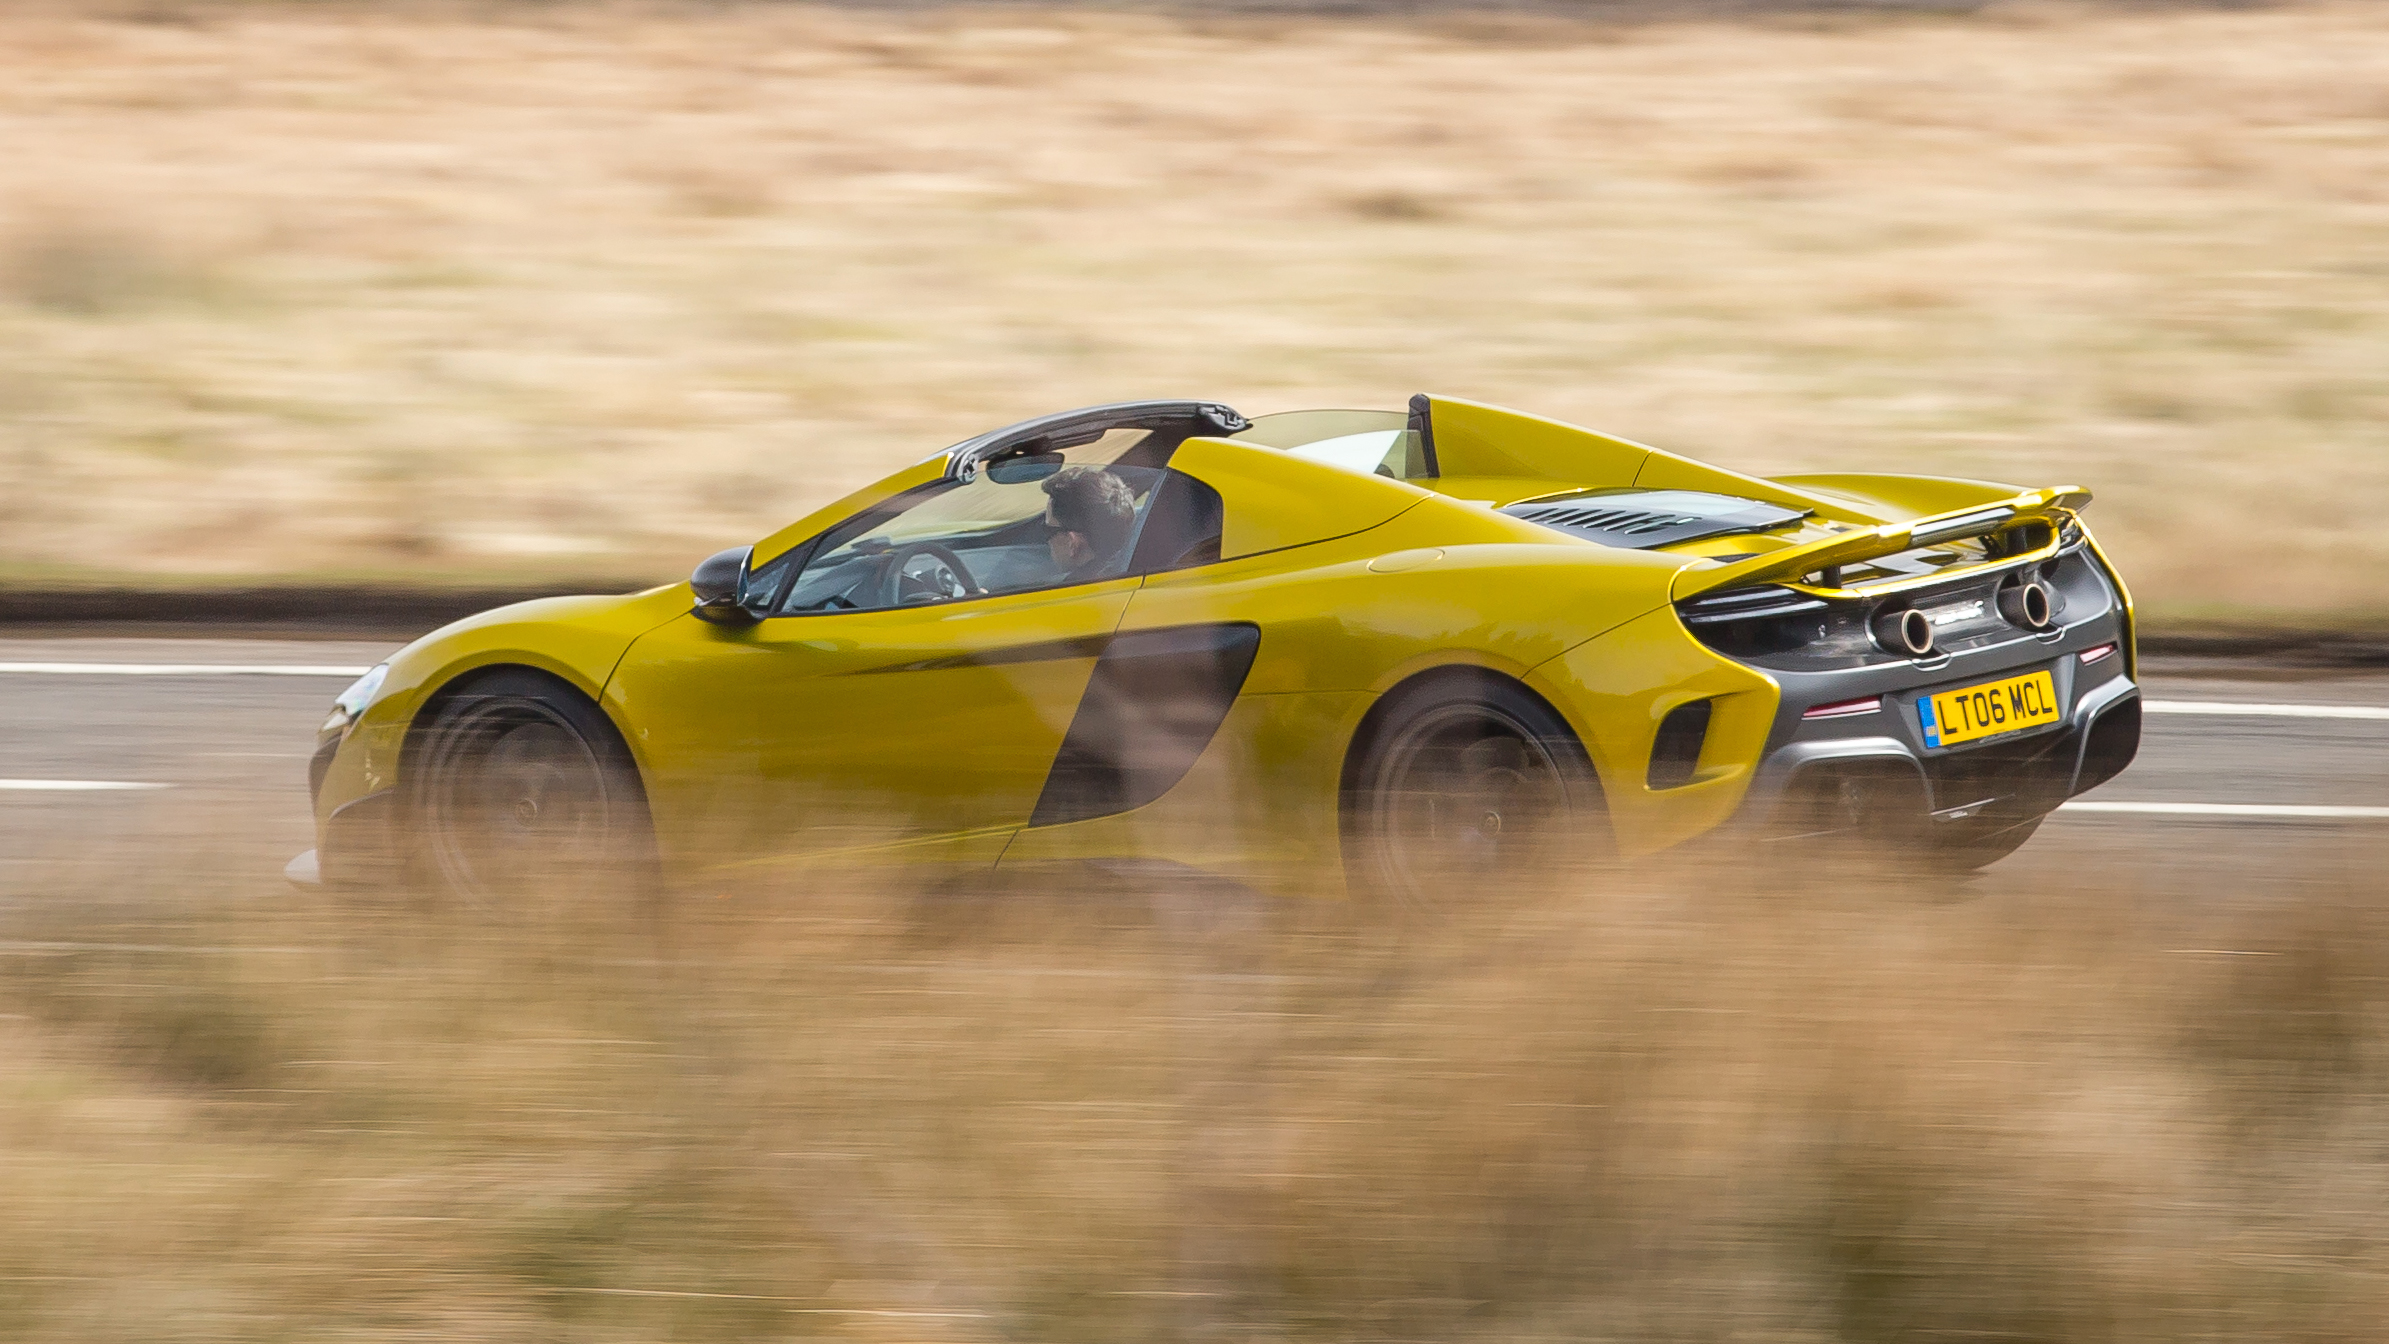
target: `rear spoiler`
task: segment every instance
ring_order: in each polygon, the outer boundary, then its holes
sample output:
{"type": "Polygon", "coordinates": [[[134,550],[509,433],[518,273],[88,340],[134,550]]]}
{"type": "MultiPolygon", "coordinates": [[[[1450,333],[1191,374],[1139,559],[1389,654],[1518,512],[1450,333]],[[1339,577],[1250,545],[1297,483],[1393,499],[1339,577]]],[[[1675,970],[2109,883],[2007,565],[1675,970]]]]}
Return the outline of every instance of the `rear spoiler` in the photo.
{"type": "Polygon", "coordinates": [[[1841,587],[1833,572],[1840,567],[1947,541],[1991,535],[2035,522],[2048,525],[2048,537],[2027,550],[2004,554],[1981,565],[1953,566],[1913,579],[1868,586],[1867,594],[1942,582],[1967,573],[2053,555],[2059,549],[2067,522],[2092,498],[2090,491],[2075,485],[2024,492],[2006,500],[1893,524],[1858,529],[1737,562],[1692,564],[1677,574],[1672,597],[1677,601],[1720,588],[1776,581],[1822,597],[1855,597],[1859,592],[1841,587]],[[1813,584],[1798,581],[1805,576],[1822,573],[1824,580],[1813,584]]]}

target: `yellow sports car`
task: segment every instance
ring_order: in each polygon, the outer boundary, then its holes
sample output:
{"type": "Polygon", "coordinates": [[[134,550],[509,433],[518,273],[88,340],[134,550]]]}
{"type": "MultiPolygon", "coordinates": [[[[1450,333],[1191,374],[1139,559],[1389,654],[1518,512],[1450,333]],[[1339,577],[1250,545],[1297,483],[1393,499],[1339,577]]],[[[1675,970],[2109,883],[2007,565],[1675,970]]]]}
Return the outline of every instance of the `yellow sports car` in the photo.
{"type": "Polygon", "coordinates": [[[1565,844],[1644,854],[1717,833],[1765,843],[1831,836],[1965,870],[2011,852],[2061,800],[2114,776],[2136,753],[2140,721],[2130,597],[2078,516],[2089,492],[1905,475],[1744,476],[1585,429],[1466,401],[1418,395],[1404,411],[1303,410],[1249,419],[1216,402],[1146,401],[1064,412],[974,437],[650,592],[531,601],[469,618],[414,642],[340,696],[311,767],[319,846],[291,864],[294,881],[365,882],[407,872],[473,896],[586,863],[652,865],[679,879],[731,880],[771,866],[904,862],[986,870],[1069,862],[1181,865],[1271,891],[1416,893],[1446,881],[1493,881],[1565,844]]]}

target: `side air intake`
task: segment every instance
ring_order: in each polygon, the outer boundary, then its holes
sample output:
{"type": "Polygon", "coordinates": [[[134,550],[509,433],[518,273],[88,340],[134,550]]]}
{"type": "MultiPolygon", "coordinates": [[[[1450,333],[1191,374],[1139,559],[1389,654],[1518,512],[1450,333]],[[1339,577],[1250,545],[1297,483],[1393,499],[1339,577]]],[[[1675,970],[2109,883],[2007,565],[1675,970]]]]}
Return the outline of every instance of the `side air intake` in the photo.
{"type": "Polygon", "coordinates": [[[1665,716],[1656,734],[1647,775],[1647,786],[1655,791],[1681,787],[1693,781],[1713,716],[1714,700],[1704,699],[1678,706],[1665,716]]]}

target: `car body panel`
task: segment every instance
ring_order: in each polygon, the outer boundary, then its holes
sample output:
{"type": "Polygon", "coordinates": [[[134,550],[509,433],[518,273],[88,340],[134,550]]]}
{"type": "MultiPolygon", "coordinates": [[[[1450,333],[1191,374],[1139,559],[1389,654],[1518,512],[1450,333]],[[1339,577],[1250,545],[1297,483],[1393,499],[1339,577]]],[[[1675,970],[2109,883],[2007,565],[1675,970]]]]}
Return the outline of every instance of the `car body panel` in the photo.
{"type": "Polygon", "coordinates": [[[1411,484],[1290,457],[1281,452],[1224,439],[1193,438],[1180,445],[1171,459],[1172,467],[1218,489],[1226,507],[1221,553],[1226,561],[1315,543],[1370,530],[1431,497],[1433,493],[1411,484]]]}
{"type": "Polygon", "coordinates": [[[618,722],[636,725],[628,739],[648,782],[651,809],[670,850],[688,861],[753,860],[905,844],[1025,825],[1104,642],[1121,621],[1138,581],[1122,578],[1097,585],[999,596],[973,602],[775,617],[746,626],[722,627],[691,618],[668,623],[635,642],[605,689],[605,704],[618,722]]]}
{"type": "Polygon", "coordinates": [[[436,692],[480,668],[526,666],[557,677],[597,700],[618,659],[640,634],[685,615],[689,605],[686,585],[673,585],[622,596],[577,596],[540,599],[497,608],[450,624],[412,642],[391,656],[380,694],[351,727],[317,794],[319,820],[343,802],[393,788],[398,781],[407,731],[415,715],[436,692]]]}
{"type": "Polygon", "coordinates": [[[2106,577],[2116,590],[2122,613],[2122,632],[2119,646],[2126,676],[2134,679],[2138,677],[2137,619],[2135,602],[2128,584],[2099,543],[2094,532],[2086,522],[2082,526],[2085,545],[2096,558],[2106,577]]]}
{"type": "Polygon", "coordinates": [[[1672,608],[1661,607],[1537,666],[1526,681],[1571,720],[1599,772],[1619,850],[1631,855],[1664,849],[1724,822],[1740,804],[1774,722],[1779,698],[1775,681],[1764,672],[1735,663],[1686,638],[1672,608]],[[1714,702],[1713,715],[1690,783],[1669,789],[1652,789],[1647,770],[1661,722],[1678,706],[1704,699],[1714,702]]]}
{"type": "Polygon", "coordinates": [[[1724,493],[1818,512],[1842,522],[1878,521],[1845,500],[1807,492],[1781,482],[1743,475],[1645,445],[1533,415],[1461,399],[1430,397],[1436,458],[1448,491],[1507,504],[1567,489],[1688,489],[1724,493]]]}
{"type": "Polygon", "coordinates": [[[1017,870],[1068,862],[1123,862],[1205,871],[1272,894],[1330,896],[1343,894],[1339,791],[1346,744],[1374,698],[1359,691],[1244,693],[1185,778],[1159,799],[1129,811],[1017,832],[1002,855],[1001,867],[1017,870]]]}
{"type": "Polygon", "coordinates": [[[1991,504],[2016,494],[2016,486],[1961,478],[1873,473],[1804,473],[1767,478],[1778,484],[1809,494],[1827,496],[1845,502],[1874,522],[1889,522],[1951,512],[1973,506],[1991,504]]]}
{"type": "Polygon", "coordinates": [[[1665,604],[1673,566],[1663,561],[1619,565],[1588,554],[1572,565],[1555,565],[1545,549],[1514,543],[1446,546],[1434,558],[1421,560],[1402,530],[1325,544],[1343,555],[1279,553],[1276,562],[1152,577],[1133,600],[1124,629],[1220,621],[1253,621],[1266,632],[1245,694],[1353,691],[1380,694],[1421,670],[1448,663],[1482,666],[1518,675],[1579,641],[1665,604]],[[1370,568],[1373,560],[1403,555],[1407,566],[1390,573],[1370,568]]]}
{"type": "MultiPolygon", "coordinates": [[[[1847,530],[1725,563],[1715,562],[1685,567],[1674,584],[1674,596],[1680,601],[1716,588],[1786,580],[1802,591],[1833,595],[1845,592],[1839,583],[1799,583],[1801,576],[1904,552],[1928,543],[1945,521],[1951,526],[1996,514],[2002,522],[2067,519],[2089,499],[2089,492],[2076,487],[2064,486],[2014,493],[1987,506],[1970,505],[1942,514],[1847,530]]],[[[1916,577],[1914,583],[1930,585],[1975,568],[2014,564],[2019,556],[1987,557],[1980,565],[1951,567],[1916,577]]],[[[2053,525],[2042,554],[2053,555],[2059,545],[2059,530],[2053,525]]],[[[1868,589],[1877,593],[1900,585],[1895,584],[1868,589]]]]}

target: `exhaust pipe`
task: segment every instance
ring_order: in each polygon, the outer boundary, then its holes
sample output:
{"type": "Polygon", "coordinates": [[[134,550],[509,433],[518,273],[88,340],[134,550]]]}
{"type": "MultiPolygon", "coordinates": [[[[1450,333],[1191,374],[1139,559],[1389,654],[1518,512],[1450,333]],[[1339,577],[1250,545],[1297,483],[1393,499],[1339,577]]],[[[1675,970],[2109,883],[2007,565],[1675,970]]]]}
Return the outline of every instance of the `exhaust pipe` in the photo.
{"type": "Polygon", "coordinates": [[[1877,614],[1871,625],[1874,641],[1886,652],[1909,657],[1923,657],[1932,652],[1934,645],[1934,628],[1928,617],[1919,609],[1908,607],[1877,614]]]}
{"type": "Polygon", "coordinates": [[[2047,585],[2038,580],[2032,580],[2001,589],[1997,596],[1997,607],[2001,615],[2012,624],[2035,632],[2045,630],[2052,624],[2055,615],[2053,596],[2047,585]]]}

